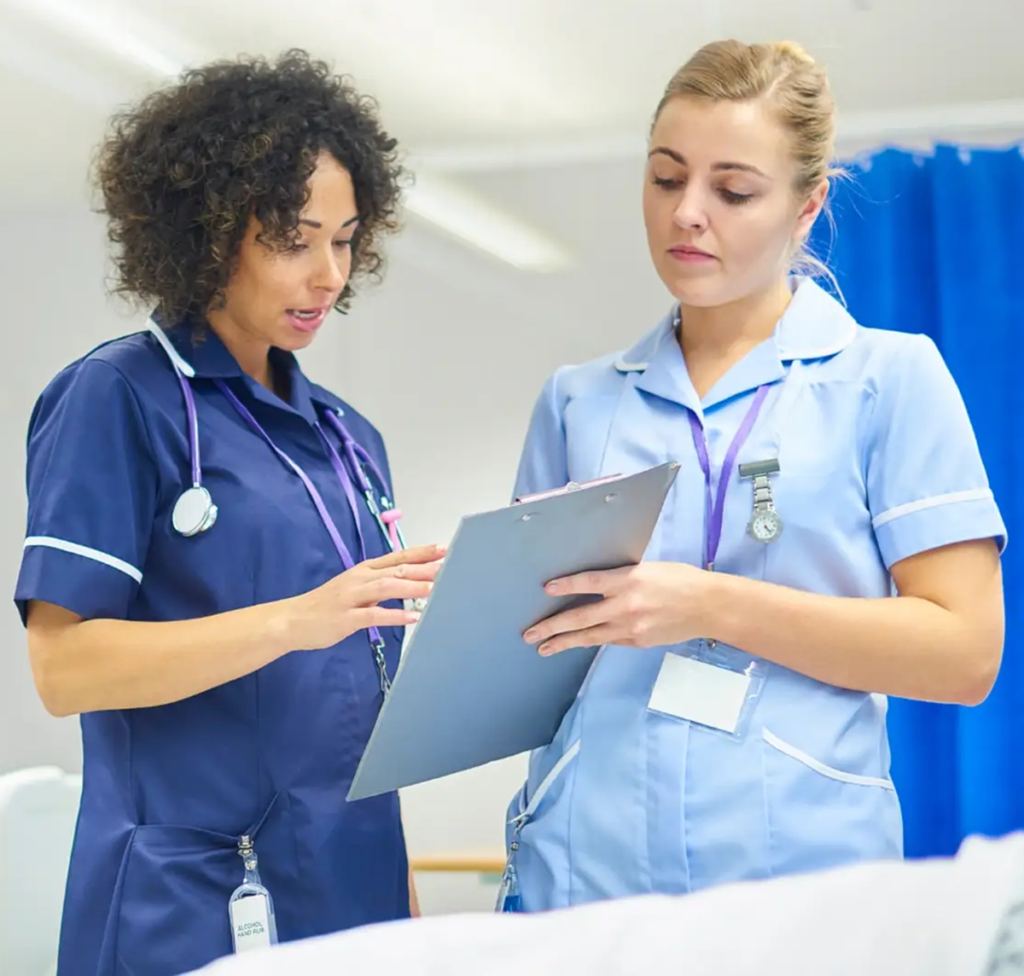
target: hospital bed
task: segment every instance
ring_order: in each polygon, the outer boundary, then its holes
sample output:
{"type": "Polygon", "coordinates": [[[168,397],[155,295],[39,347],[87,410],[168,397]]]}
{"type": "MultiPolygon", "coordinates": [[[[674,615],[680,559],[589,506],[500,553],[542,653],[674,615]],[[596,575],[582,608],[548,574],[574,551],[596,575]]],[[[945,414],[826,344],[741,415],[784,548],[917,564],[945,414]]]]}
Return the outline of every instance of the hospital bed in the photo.
{"type": "Polygon", "coordinates": [[[326,976],[391,973],[407,976],[576,976],[676,976],[1024,976],[1024,837],[1024,832],[996,840],[971,838],[952,859],[862,864],[811,875],[729,885],[688,896],[649,896],[594,904],[538,915],[470,915],[442,916],[373,926],[224,959],[202,970],[202,976],[326,976]]]}
{"type": "MultiPolygon", "coordinates": [[[[662,974],[738,976],[1024,976],[1024,832],[996,840],[971,838],[952,859],[859,865],[814,875],[732,885],[684,897],[650,896],[590,905],[530,917],[481,913],[440,916],[374,926],[221,960],[202,970],[202,976],[330,976],[393,972],[402,976],[576,976],[658,976],[662,974]]],[[[49,767],[0,776],[0,976],[52,976],[67,862],[80,793],[80,779],[49,767]]],[[[501,860],[465,856],[417,861],[417,872],[493,872],[501,860]]]]}

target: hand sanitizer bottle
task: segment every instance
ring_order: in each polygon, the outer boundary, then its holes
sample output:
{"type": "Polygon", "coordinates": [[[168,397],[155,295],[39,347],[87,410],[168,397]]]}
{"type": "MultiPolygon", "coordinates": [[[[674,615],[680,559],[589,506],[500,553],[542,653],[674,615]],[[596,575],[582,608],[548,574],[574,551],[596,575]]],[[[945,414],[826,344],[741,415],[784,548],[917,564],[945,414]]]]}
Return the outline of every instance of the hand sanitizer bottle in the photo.
{"type": "Polygon", "coordinates": [[[262,884],[258,870],[258,863],[251,838],[246,835],[239,839],[238,852],[244,863],[245,871],[243,883],[235,890],[229,901],[229,914],[232,930],[233,952],[238,953],[273,945],[278,943],[273,903],[269,890],[262,884]]]}

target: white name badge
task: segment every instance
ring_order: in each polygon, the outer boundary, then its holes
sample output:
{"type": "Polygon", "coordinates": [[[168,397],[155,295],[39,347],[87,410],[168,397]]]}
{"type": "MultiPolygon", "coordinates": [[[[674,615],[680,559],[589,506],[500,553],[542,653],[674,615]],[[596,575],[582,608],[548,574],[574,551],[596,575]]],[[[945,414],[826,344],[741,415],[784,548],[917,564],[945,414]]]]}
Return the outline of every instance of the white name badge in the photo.
{"type": "Polygon", "coordinates": [[[751,681],[750,675],[714,665],[682,655],[666,653],[648,703],[649,710],[687,720],[732,734],[737,730],[743,707],[747,699],[751,681]]]}
{"type": "Polygon", "coordinates": [[[230,904],[231,923],[234,930],[236,953],[252,950],[271,946],[270,923],[267,898],[261,894],[242,898],[230,904]]]}

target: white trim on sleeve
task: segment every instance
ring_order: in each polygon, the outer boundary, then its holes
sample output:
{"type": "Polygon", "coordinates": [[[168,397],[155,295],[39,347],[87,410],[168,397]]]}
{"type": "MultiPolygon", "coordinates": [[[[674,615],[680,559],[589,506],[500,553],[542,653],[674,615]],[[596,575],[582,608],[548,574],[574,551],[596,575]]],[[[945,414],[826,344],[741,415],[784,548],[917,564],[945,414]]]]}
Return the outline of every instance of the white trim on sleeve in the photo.
{"type": "Polygon", "coordinates": [[[52,537],[38,536],[32,536],[25,539],[24,548],[37,547],[46,547],[70,553],[90,559],[115,569],[127,575],[140,584],[144,576],[142,572],[130,564],[116,557],[98,550],[68,541],[52,537]]]}
{"type": "Polygon", "coordinates": [[[876,529],[885,524],[898,518],[935,507],[964,502],[987,500],[993,498],[993,492],[987,488],[978,488],[934,496],[894,507],[880,514],[873,519],[872,524],[876,529]]]}

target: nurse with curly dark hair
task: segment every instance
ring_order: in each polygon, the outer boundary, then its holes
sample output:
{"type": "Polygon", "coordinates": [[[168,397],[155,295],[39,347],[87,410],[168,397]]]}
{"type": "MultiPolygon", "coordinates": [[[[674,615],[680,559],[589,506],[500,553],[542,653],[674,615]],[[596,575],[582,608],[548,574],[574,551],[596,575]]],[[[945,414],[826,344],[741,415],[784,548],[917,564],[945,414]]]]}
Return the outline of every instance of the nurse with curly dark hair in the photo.
{"type": "Polygon", "coordinates": [[[84,791],[66,893],[59,959],[59,976],[176,976],[235,951],[408,916],[415,910],[397,795],[346,803],[346,792],[397,665],[404,626],[416,620],[415,601],[427,596],[443,553],[438,547],[403,549],[382,437],[355,409],[305,377],[294,356],[350,304],[359,281],[381,272],[380,239],[394,228],[400,177],[395,141],[382,130],[372,104],[321,63],[293,51],[274,62],[256,59],[203,66],[116,117],[98,158],[97,175],[114,251],[117,289],[151,314],[147,330],[106,343],[58,373],[40,396],[30,421],[27,458],[28,526],[16,593],[39,695],[50,713],[82,716],[84,791]]]}

